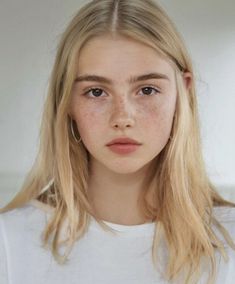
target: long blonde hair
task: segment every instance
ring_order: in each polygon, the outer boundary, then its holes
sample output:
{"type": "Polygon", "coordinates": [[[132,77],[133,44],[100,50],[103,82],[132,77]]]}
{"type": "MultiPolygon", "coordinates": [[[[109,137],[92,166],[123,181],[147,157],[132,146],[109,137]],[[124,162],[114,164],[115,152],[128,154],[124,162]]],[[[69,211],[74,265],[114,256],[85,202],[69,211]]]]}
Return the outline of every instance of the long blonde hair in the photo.
{"type": "Polygon", "coordinates": [[[58,263],[63,264],[66,260],[75,242],[88,231],[91,214],[104,229],[109,229],[94,213],[87,194],[89,174],[89,154],[83,143],[77,144],[73,138],[70,129],[70,119],[68,112],[73,84],[76,76],[79,51],[89,39],[106,34],[126,36],[144,43],[152,47],[161,55],[168,59],[174,65],[178,94],[175,115],[172,127],[171,139],[151,165],[151,171],[143,183],[143,190],[139,205],[145,217],[156,222],[152,250],[152,258],[155,265],[158,257],[156,253],[161,240],[165,240],[169,254],[165,275],[168,280],[176,280],[184,270],[185,278],[181,283],[196,283],[200,276],[200,259],[205,256],[212,268],[208,283],[214,283],[216,275],[215,249],[219,249],[222,255],[227,258],[222,242],[214,233],[211,225],[215,225],[220,229],[230,246],[235,248],[228,234],[213,215],[213,206],[230,206],[235,207],[234,203],[225,200],[220,196],[215,187],[208,178],[202,155],[202,149],[193,69],[190,57],[182,39],[176,28],[163,9],[151,0],[96,0],[88,3],[81,8],[71,21],[61,38],[51,76],[41,124],[39,150],[33,166],[27,175],[20,191],[0,212],[5,212],[24,205],[32,199],[36,199],[53,208],[51,218],[45,228],[42,241],[45,247],[50,244],[51,251],[58,263]],[[183,82],[182,74],[185,70],[192,74],[192,87],[187,91],[183,82]],[[67,220],[67,239],[60,243],[59,236],[67,220]],[[67,249],[64,255],[59,255],[59,247],[63,242],[68,244],[67,249]],[[147,198],[151,192],[154,197],[150,203],[147,198]],[[51,243],[48,239],[53,236],[51,243]]]}

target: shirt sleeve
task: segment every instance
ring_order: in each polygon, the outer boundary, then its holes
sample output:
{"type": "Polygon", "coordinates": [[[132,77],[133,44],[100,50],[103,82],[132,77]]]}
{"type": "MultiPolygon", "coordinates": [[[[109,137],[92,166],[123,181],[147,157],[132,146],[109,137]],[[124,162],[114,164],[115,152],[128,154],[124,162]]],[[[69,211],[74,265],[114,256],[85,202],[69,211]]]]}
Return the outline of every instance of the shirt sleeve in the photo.
{"type": "Polygon", "coordinates": [[[4,223],[1,213],[0,216],[0,283],[3,284],[8,284],[8,277],[7,260],[6,241],[6,236],[4,227],[4,223]]]}

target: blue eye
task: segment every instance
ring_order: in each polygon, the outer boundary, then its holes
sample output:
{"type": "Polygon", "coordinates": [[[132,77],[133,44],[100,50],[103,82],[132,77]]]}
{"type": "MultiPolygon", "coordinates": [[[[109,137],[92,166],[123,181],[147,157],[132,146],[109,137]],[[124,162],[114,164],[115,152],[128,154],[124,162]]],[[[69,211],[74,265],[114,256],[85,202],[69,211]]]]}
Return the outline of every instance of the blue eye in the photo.
{"type": "Polygon", "coordinates": [[[89,90],[85,92],[85,95],[88,95],[91,91],[92,95],[94,95],[95,97],[99,97],[99,95],[101,95],[103,91],[102,89],[96,88],[90,88],[89,90]]]}
{"type": "MultiPolygon", "coordinates": [[[[159,90],[155,88],[150,86],[146,86],[146,87],[141,88],[142,93],[146,96],[151,96],[155,94],[160,93],[160,91],[159,90]]],[[[90,89],[86,91],[84,95],[87,95],[92,94],[93,97],[100,97],[103,92],[103,90],[99,88],[90,88],[90,89]]]]}

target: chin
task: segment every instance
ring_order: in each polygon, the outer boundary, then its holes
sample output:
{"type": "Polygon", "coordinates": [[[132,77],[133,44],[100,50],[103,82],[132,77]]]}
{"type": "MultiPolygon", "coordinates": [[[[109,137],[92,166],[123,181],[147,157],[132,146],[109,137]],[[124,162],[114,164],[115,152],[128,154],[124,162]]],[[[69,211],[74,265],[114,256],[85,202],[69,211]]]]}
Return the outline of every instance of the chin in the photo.
{"type": "Polygon", "coordinates": [[[135,173],[139,171],[144,168],[147,164],[148,163],[139,163],[135,161],[129,162],[123,161],[123,162],[115,164],[109,165],[106,164],[106,166],[109,170],[118,174],[130,174],[135,173]]]}

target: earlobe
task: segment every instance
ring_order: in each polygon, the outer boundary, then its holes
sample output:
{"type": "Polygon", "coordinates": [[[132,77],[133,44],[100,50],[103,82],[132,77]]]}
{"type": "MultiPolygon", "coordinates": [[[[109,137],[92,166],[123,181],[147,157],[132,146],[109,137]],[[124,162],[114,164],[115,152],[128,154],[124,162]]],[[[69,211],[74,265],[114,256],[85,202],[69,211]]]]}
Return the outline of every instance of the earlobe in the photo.
{"type": "Polygon", "coordinates": [[[190,89],[192,86],[192,76],[191,72],[187,71],[183,73],[183,77],[186,89],[189,90],[190,90],[190,89]]]}

